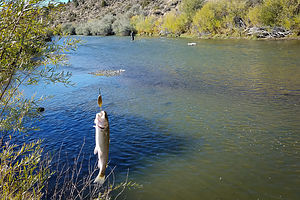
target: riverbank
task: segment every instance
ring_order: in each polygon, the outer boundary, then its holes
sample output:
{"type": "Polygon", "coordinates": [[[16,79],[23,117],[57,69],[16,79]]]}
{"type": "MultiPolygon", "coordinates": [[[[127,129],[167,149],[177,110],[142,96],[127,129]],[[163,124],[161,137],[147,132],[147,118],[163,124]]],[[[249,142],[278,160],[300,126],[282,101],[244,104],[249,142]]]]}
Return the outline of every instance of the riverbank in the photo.
{"type": "MultiPolygon", "coordinates": [[[[162,36],[165,37],[170,38],[174,38],[193,39],[201,39],[208,40],[221,39],[228,40],[226,39],[233,40],[268,40],[272,41],[279,40],[300,40],[300,36],[295,36],[277,37],[264,37],[246,36],[237,36],[223,35],[205,36],[198,36],[190,34],[183,34],[179,36],[162,36]]],[[[163,37],[160,35],[150,35],[137,34],[138,37],[147,37],[151,38],[156,37],[163,37]]]]}
{"type": "Polygon", "coordinates": [[[178,35],[163,33],[158,34],[156,33],[148,34],[144,33],[140,33],[133,29],[129,28],[124,31],[117,34],[112,30],[115,30],[106,28],[112,26],[111,24],[107,25],[103,25],[105,28],[97,27],[96,31],[87,24],[82,25],[77,28],[70,24],[68,24],[61,27],[61,32],[68,35],[97,36],[130,36],[130,33],[133,32],[135,36],[148,37],[158,37],[179,38],[202,39],[234,39],[257,40],[300,40],[300,36],[297,36],[290,31],[284,30],[283,32],[279,31],[274,31],[275,28],[280,30],[284,29],[280,27],[271,28],[259,27],[253,27],[250,29],[257,29],[251,33],[245,34],[246,30],[240,32],[244,34],[218,34],[213,35],[211,34],[207,34],[197,35],[189,33],[185,33],[178,35]],[[268,32],[267,29],[271,29],[273,31],[268,32]]]}

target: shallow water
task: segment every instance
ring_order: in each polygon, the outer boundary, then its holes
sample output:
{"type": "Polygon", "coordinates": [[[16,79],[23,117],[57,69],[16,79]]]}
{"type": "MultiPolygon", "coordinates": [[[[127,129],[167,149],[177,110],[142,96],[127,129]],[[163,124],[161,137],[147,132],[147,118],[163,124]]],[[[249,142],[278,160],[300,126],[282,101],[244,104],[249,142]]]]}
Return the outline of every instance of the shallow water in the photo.
{"type": "Polygon", "coordinates": [[[76,156],[84,142],[83,153],[87,161],[83,167],[87,172],[88,158],[92,164],[96,162],[96,156],[92,155],[94,147],[94,135],[93,120],[98,109],[97,104],[98,88],[102,91],[103,107],[109,115],[111,136],[109,167],[115,167],[116,178],[123,181],[129,168],[129,179],[142,185],[144,189],[126,191],[127,199],[296,199],[300,199],[300,124],[300,41],[255,41],[233,40],[198,40],[196,46],[186,46],[192,40],[157,38],[138,38],[133,42],[127,37],[83,37],[84,42],[77,51],[69,54],[71,66],[67,69],[73,73],[72,80],[76,86],[66,88],[59,85],[42,86],[24,89],[27,94],[37,92],[37,96],[46,95],[56,95],[42,104],[46,109],[43,119],[39,123],[41,130],[34,136],[43,138],[45,147],[50,150],[57,150],[62,147],[63,153],[68,153],[70,161],[76,156]],[[88,73],[106,69],[111,70],[126,69],[120,76],[104,77],[94,76],[88,73]]]}

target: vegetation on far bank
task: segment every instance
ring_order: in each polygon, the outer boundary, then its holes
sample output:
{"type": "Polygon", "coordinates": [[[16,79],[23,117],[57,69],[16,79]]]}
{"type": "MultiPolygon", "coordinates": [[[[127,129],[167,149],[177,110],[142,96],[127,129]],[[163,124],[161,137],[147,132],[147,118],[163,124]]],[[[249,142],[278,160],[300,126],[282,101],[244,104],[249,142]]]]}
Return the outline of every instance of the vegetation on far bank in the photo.
{"type": "Polygon", "coordinates": [[[82,35],[129,35],[132,30],[141,35],[147,35],[151,36],[156,35],[170,36],[209,37],[287,37],[296,37],[300,36],[300,0],[182,0],[176,9],[172,9],[162,15],[146,15],[141,5],[136,5],[124,13],[120,13],[116,15],[110,13],[99,19],[92,19],[85,22],[78,23],[74,22],[61,25],[61,28],[64,33],[82,35]]]}

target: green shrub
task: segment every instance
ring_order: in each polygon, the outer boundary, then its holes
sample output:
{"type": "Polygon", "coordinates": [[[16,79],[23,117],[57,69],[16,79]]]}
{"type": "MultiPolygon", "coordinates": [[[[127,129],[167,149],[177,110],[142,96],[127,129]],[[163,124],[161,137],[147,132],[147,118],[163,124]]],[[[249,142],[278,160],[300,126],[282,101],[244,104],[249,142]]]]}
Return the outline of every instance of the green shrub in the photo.
{"type": "Polygon", "coordinates": [[[283,11],[284,13],[284,8],[285,6],[283,5],[284,1],[280,0],[265,0],[263,5],[261,8],[260,19],[264,25],[275,26],[280,25],[281,17],[283,11]]]}
{"type": "Polygon", "coordinates": [[[75,31],[76,35],[84,35],[86,36],[91,35],[91,31],[90,26],[86,23],[81,23],[76,26],[78,27],[75,27],[75,31]]]}
{"type": "Polygon", "coordinates": [[[257,26],[261,24],[261,8],[262,6],[260,5],[258,5],[249,9],[248,16],[247,16],[251,24],[257,26]]]}
{"type": "Polygon", "coordinates": [[[78,7],[79,5],[78,0],[73,0],[73,3],[75,7],[78,7]]]}
{"type": "Polygon", "coordinates": [[[94,20],[83,23],[78,24],[78,25],[75,29],[75,31],[77,35],[84,35],[88,36],[89,35],[104,35],[102,36],[112,35],[113,33],[112,25],[115,20],[115,18],[113,15],[109,14],[107,15],[106,15],[100,20],[94,20]]]}
{"type": "Polygon", "coordinates": [[[151,2],[151,0],[143,0],[141,3],[142,8],[144,8],[150,4],[151,2]]]}
{"type": "Polygon", "coordinates": [[[247,14],[247,8],[246,1],[242,0],[221,0],[217,1],[210,1],[205,4],[200,10],[198,10],[193,19],[193,31],[199,34],[206,33],[217,34],[236,35],[240,35],[242,30],[240,28],[246,27],[245,21],[247,14]]]}
{"type": "Polygon", "coordinates": [[[246,0],[245,2],[248,8],[251,7],[253,7],[257,5],[262,3],[264,1],[262,0],[246,0]]]}
{"type": "Polygon", "coordinates": [[[112,25],[115,19],[113,15],[109,14],[107,15],[106,15],[100,20],[95,20],[88,22],[88,26],[90,27],[91,33],[93,35],[104,35],[102,36],[112,35],[113,33],[112,25]]]}
{"type": "Polygon", "coordinates": [[[186,14],[189,20],[191,21],[193,17],[197,11],[198,10],[201,8],[202,8],[203,4],[204,4],[205,0],[182,0],[181,7],[181,11],[186,14]]]}
{"type": "Polygon", "coordinates": [[[155,20],[154,25],[154,33],[158,35],[162,32],[160,31],[164,31],[162,26],[163,22],[163,17],[159,17],[155,20]]]}
{"type": "Polygon", "coordinates": [[[226,9],[225,14],[224,12],[225,16],[223,17],[222,28],[222,33],[228,35],[236,36],[240,36],[242,31],[243,30],[241,29],[246,27],[246,23],[247,9],[246,1],[242,0],[228,0],[230,1],[226,1],[224,9],[226,9]]]}
{"type": "Polygon", "coordinates": [[[150,35],[154,33],[155,27],[156,18],[153,16],[147,16],[147,17],[140,15],[136,16],[134,16],[132,17],[130,22],[132,26],[136,29],[139,34],[146,34],[150,35]]]}
{"type": "Polygon", "coordinates": [[[101,5],[101,7],[105,7],[108,6],[107,2],[104,0],[102,0],[101,5]]]}
{"type": "Polygon", "coordinates": [[[75,35],[76,34],[75,29],[75,28],[72,23],[66,23],[68,24],[63,24],[61,29],[62,29],[63,34],[66,35],[64,34],[71,35],[75,35]]]}
{"type": "Polygon", "coordinates": [[[289,29],[293,27],[294,22],[293,22],[295,18],[299,12],[299,6],[300,4],[298,0],[266,0],[261,4],[259,4],[249,10],[248,17],[251,23],[252,24],[258,26],[270,26],[272,27],[277,26],[281,26],[286,28],[289,29]]]}
{"type": "Polygon", "coordinates": [[[235,17],[239,17],[243,19],[246,17],[248,11],[247,8],[246,2],[243,0],[229,0],[228,2],[227,0],[226,13],[227,11],[227,16],[229,16],[231,20],[232,23],[235,17]]]}
{"type": "Polygon", "coordinates": [[[300,13],[293,18],[292,26],[291,26],[297,36],[300,36],[300,13]]]}
{"type": "Polygon", "coordinates": [[[112,29],[115,34],[125,36],[131,35],[130,34],[133,29],[130,23],[130,18],[125,15],[117,15],[116,19],[112,25],[112,29]]]}
{"type": "Polygon", "coordinates": [[[141,15],[143,11],[142,10],[140,5],[139,4],[135,4],[131,6],[127,12],[126,15],[130,18],[137,15],[141,15]]]}
{"type": "Polygon", "coordinates": [[[72,12],[71,11],[68,15],[69,21],[72,22],[76,20],[76,13],[72,12]]]}
{"type": "Polygon", "coordinates": [[[142,29],[141,24],[142,24],[144,20],[144,16],[140,15],[134,15],[132,18],[131,16],[130,23],[135,30],[139,33],[143,32],[142,31],[142,29]]]}
{"type": "Polygon", "coordinates": [[[164,31],[169,32],[176,35],[179,35],[183,33],[187,30],[188,24],[188,18],[187,14],[183,13],[181,14],[177,14],[177,16],[175,12],[169,12],[163,19],[163,24],[162,22],[161,29],[164,31]]]}
{"type": "Polygon", "coordinates": [[[144,32],[147,34],[153,34],[154,32],[155,23],[156,19],[154,16],[147,16],[144,21],[143,28],[144,28],[144,32]]]}
{"type": "Polygon", "coordinates": [[[125,11],[129,11],[131,9],[132,5],[128,5],[125,7],[125,11]]]}
{"type": "Polygon", "coordinates": [[[226,15],[226,5],[223,1],[213,2],[215,1],[210,1],[205,4],[196,14],[193,19],[193,23],[192,23],[195,28],[195,30],[199,35],[203,32],[207,32],[215,34],[217,34],[221,32],[221,28],[226,15]]]}

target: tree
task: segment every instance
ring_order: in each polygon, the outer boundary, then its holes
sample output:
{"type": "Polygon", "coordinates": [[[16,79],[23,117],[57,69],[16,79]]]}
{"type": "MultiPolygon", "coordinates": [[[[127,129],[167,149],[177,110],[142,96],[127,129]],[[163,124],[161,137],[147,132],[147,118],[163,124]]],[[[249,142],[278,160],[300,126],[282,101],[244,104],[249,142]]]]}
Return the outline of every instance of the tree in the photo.
{"type": "MultiPolygon", "coordinates": [[[[60,7],[48,1],[40,0],[21,0],[7,1],[1,0],[0,3],[0,113],[0,130],[1,134],[0,147],[0,199],[5,198],[12,199],[16,198],[37,199],[42,196],[43,184],[50,174],[48,164],[41,159],[42,151],[40,147],[41,142],[39,141],[24,144],[20,147],[12,142],[16,134],[31,130],[32,127],[25,127],[24,122],[38,116],[37,107],[37,101],[34,97],[26,98],[20,90],[20,86],[25,85],[36,84],[42,81],[49,83],[58,83],[69,84],[70,73],[56,70],[67,61],[63,53],[75,48],[78,41],[67,39],[58,44],[56,40],[52,41],[51,34],[59,35],[59,30],[52,23],[60,7]],[[3,139],[7,140],[3,146],[3,139]]],[[[57,36],[58,40],[63,37],[57,36]]]]}
{"type": "Polygon", "coordinates": [[[299,0],[264,0],[262,3],[257,5],[249,10],[248,16],[252,24],[258,26],[262,26],[260,25],[273,27],[276,26],[280,26],[289,29],[293,28],[293,29],[297,30],[299,29],[299,25],[297,25],[297,20],[299,13],[300,4],[299,0]]]}
{"type": "Polygon", "coordinates": [[[220,33],[226,14],[226,6],[225,1],[210,1],[205,4],[200,10],[198,10],[193,19],[193,24],[198,34],[202,34],[203,32],[216,34],[220,33]]]}
{"type": "Polygon", "coordinates": [[[2,133],[11,131],[18,132],[25,130],[22,122],[24,118],[32,109],[23,109],[35,101],[21,98],[22,94],[18,89],[22,85],[36,84],[41,81],[48,82],[69,84],[69,79],[71,74],[63,71],[57,72],[57,69],[66,62],[65,52],[75,48],[77,41],[68,39],[59,44],[56,42],[63,37],[58,36],[54,41],[50,41],[52,34],[59,34],[59,30],[50,23],[54,20],[56,9],[54,5],[50,3],[46,8],[40,5],[45,5],[43,0],[19,0],[15,1],[2,1],[0,5],[0,63],[1,67],[0,72],[0,106],[1,110],[0,115],[1,119],[0,124],[0,129],[2,133]],[[27,106],[24,106],[25,101],[27,106]]]}

